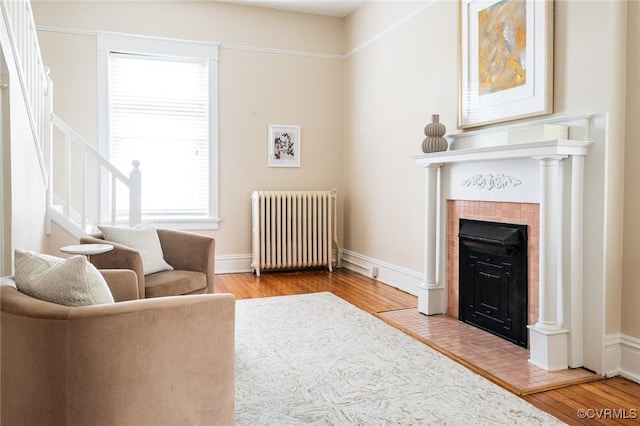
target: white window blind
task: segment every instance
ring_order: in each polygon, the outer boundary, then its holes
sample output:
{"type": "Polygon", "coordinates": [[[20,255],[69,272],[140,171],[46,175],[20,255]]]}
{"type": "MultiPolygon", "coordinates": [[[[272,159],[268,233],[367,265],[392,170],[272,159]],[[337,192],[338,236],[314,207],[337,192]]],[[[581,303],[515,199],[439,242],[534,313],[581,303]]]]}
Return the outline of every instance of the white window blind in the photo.
{"type": "Polygon", "coordinates": [[[109,52],[109,141],[108,154],[112,162],[125,174],[130,173],[132,160],[140,160],[142,176],[142,203],[143,217],[148,219],[201,218],[209,215],[210,163],[209,123],[209,67],[207,59],[177,59],[166,57],[109,52]]]}

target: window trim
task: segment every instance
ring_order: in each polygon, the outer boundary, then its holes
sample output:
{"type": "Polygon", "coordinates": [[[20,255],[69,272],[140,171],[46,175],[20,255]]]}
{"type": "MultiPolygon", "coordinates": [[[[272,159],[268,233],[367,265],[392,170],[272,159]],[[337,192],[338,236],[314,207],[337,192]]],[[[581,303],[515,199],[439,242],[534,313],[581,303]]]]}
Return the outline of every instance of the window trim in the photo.
{"type": "MultiPolygon", "coordinates": [[[[209,139],[210,147],[209,170],[209,212],[206,218],[194,218],[154,219],[153,221],[165,227],[190,230],[197,230],[218,229],[220,220],[219,213],[218,131],[219,119],[218,94],[218,80],[219,44],[144,36],[103,32],[97,32],[98,102],[98,148],[100,153],[108,159],[109,155],[108,70],[109,52],[164,56],[191,59],[204,59],[208,61],[209,75],[209,139]]],[[[110,207],[110,200],[102,185],[109,181],[101,178],[99,217],[109,217],[110,207]]]]}

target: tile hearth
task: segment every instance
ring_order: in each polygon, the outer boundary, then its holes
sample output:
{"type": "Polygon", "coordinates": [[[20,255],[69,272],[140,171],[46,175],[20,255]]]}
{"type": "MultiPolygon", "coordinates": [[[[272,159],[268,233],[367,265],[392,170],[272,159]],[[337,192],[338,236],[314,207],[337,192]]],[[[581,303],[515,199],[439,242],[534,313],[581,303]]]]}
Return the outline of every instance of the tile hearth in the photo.
{"type": "Polygon", "coordinates": [[[574,384],[600,380],[601,376],[581,368],[549,372],[534,366],[528,362],[529,351],[510,342],[445,315],[426,316],[418,312],[417,307],[376,313],[376,316],[464,365],[486,378],[491,380],[518,395],[524,395],[574,384]]]}

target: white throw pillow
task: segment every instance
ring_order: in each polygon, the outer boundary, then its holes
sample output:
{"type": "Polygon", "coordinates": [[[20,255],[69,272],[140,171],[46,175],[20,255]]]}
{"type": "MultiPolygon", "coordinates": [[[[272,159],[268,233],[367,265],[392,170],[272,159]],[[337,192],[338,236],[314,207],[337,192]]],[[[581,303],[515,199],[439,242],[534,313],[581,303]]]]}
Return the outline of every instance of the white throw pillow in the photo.
{"type": "Polygon", "coordinates": [[[100,272],[82,256],[76,256],[66,259],[33,252],[15,249],[15,275],[14,280],[19,291],[37,299],[68,306],[84,306],[101,304],[114,303],[114,299],[106,282],[100,272]]]}
{"type": "Polygon", "coordinates": [[[133,228],[129,228],[106,226],[98,226],[105,240],[124,245],[137,251],[141,254],[143,266],[144,275],[167,270],[175,269],[165,261],[161,245],[155,227],[148,224],[141,224],[133,228]]]}

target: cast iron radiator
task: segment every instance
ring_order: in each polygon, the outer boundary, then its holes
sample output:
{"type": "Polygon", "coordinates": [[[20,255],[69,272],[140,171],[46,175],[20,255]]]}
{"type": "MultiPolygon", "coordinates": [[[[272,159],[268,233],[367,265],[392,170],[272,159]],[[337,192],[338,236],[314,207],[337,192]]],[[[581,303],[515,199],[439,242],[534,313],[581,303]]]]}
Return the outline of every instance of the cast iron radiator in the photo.
{"type": "Polygon", "coordinates": [[[334,231],[336,191],[253,191],[252,196],[252,268],[259,277],[261,270],[294,269],[326,266],[332,272],[333,261],[332,238],[334,231]]]}

